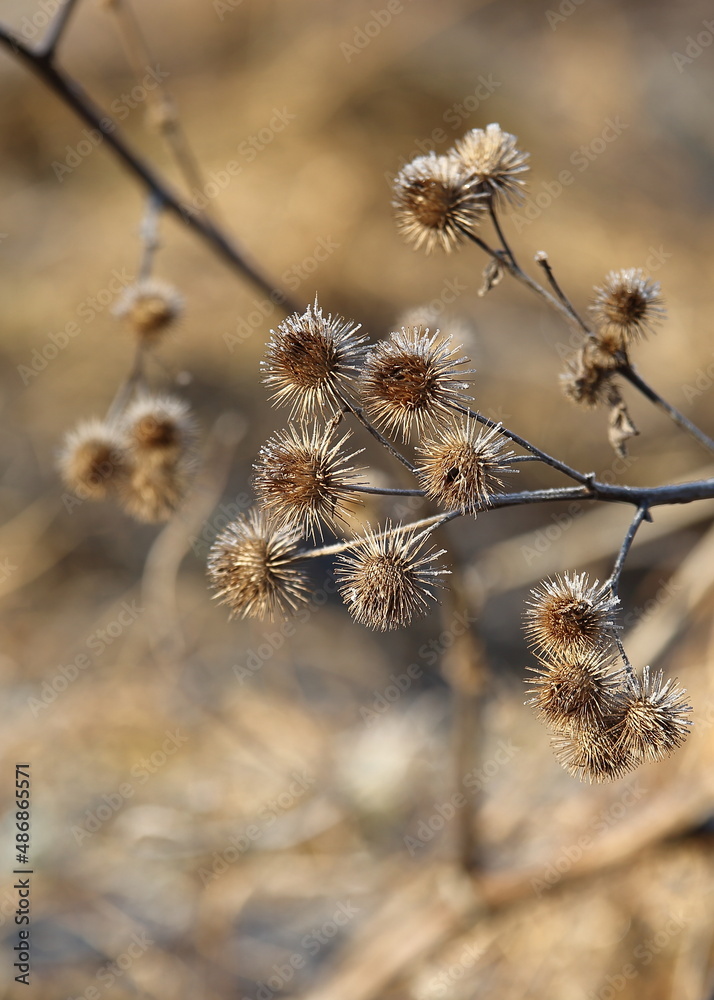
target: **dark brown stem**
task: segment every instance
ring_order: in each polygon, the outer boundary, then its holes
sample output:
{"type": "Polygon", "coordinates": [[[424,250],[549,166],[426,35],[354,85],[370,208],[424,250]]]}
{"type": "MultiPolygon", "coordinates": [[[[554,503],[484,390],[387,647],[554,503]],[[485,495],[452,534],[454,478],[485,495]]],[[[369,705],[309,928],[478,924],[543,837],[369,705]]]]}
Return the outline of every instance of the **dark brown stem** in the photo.
{"type": "Polygon", "coordinates": [[[237,272],[248,279],[274,302],[284,308],[286,312],[301,311],[286,293],[276,287],[218,226],[205,216],[201,216],[190,206],[184,203],[163,178],[144,162],[118,132],[116,123],[94,104],[75,80],[55,65],[43,50],[34,50],[0,25],[0,43],[24,63],[83,121],[100,134],[105,144],[166,210],[172,214],[191,231],[195,233],[237,272]]]}
{"type": "Polygon", "coordinates": [[[619,366],[617,371],[634,386],[648,399],[665,412],[672,420],[709,450],[714,452],[714,441],[702,431],[678,410],[659,395],[636,371],[629,361],[619,366]]]}

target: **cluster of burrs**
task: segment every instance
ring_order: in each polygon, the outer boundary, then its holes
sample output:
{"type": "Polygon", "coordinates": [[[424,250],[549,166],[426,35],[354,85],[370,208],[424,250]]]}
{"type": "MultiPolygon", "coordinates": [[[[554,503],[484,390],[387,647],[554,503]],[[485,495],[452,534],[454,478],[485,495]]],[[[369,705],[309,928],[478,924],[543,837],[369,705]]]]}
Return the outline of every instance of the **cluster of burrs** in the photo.
{"type": "Polygon", "coordinates": [[[659,761],[683,745],[691,724],[684,692],[673,679],[663,680],[662,672],[652,673],[647,666],[639,677],[627,659],[618,637],[616,613],[619,602],[609,583],[590,582],[585,574],[566,574],[547,581],[533,591],[525,617],[525,631],[540,663],[533,671],[530,703],[553,732],[553,747],[557,758],[570,773],[591,781],[614,780],[646,761],[659,761]]]}

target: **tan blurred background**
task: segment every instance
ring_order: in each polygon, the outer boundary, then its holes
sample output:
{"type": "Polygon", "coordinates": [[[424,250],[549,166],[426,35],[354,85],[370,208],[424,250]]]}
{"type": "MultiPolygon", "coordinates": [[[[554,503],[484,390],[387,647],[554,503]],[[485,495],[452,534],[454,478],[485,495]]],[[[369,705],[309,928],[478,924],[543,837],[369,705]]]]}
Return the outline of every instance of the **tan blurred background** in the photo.
{"type": "MultiPolygon", "coordinates": [[[[546,733],[521,702],[527,654],[519,623],[527,588],[558,569],[584,569],[606,578],[627,523],[628,511],[529,509],[495,512],[454,530],[492,674],[482,726],[474,736],[480,854],[486,874],[475,890],[456,868],[451,698],[425,647],[446,628],[436,613],[406,632],[380,637],[352,624],[344,608],[329,595],[289,640],[272,625],[228,621],[206,590],[204,568],[209,542],[249,489],[250,462],[262,442],[286,417],[268,407],[257,374],[266,336],[281,314],[254,320],[259,294],[174,221],[163,219],[155,273],[186,296],[186,317],[158,353],[153,377],[190,399],[213,456],[181,566],[182,529],[138,526],[108,504],[68,507],[54,466],[63,433],[82,418],[103,414],[131,361],[131,340],[111,314],[113,272],[136,274],[144,193],[105,148],[95,148],[59,181],[56,170],[82,142],[84,126],[4,51],[0,56],[0,309],[2,313],[2,564],[1,747],[3,996],[111,998],[433,998],[697,998],[711,995],[714,879],[710,822],[714,707],[710,693],[714,559],[710,504],[658,513],[642,530],[625,577],[631,656],[679,676],[690,692],[698,724],[687,746],[670,761],[604,787],[579,785],[552,760],[546,733]],[[33,762],[33,986],[13,984],[12,775],[16,760],[33,762]],[[80,330],[34,375],[29,366],[73,320],[80,330]],[[392,699],[394,684],[413,665],[407,691],[392,699]]],[[[313,299],[360,322],[374,339],[386,334],[404,309],[431,304],[444,328],[457,329],[476,365],[476,405],[574,465],[627,483],[657,483],[712,473],[707,454],[641,399],[628,395],[640,434],[626,463],[616,463],[607,443],[604,414],[575,411],[556,387],[569,332],[555,316],[507,279],[484,299],[476,295],[484,262],[476,250],[428,259],[404,246],[391,222],[389,178],[421,148],[444,152],[463,131],[497,121],[531,151],[531,221],[520,211],[505,226],[524,264],[543,248],[578,307],[610,268],[644,267],[663,285],[669,321],[635,356],[644,375],[712,435],[711,236],[714,199],[714,31],[709,4],[628,3],[362,2],[154,0],[133,6],[206,178],[215,182],[233,159],[242,169],[209,204],[216,217],[302,305],[313,299]],[[554,181],[564,169],[575,179],[558,194],[554,181]]],[[[124,114],[134,81],[106,4],[79,0],[60,58],[102,108],[114,107],[126,136],[176,184],[182,183],[141,102],[124,114]]],[[[29,36],[52,6],[2,0],[0,20],[29,36]]],[[[521,488],[555,481],[528,465],[518,478],[521,488]]],[[[369,451],[381,482],[395,477],[385,456],[369,451]]]]}

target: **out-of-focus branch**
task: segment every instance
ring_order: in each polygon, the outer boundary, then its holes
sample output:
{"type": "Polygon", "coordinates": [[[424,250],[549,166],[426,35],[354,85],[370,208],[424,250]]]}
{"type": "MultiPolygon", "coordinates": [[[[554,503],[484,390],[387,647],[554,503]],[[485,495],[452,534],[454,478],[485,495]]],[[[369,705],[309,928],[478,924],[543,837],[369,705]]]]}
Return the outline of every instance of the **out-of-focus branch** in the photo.
{"type": "Polygon", "coordinates": [[[282,306],[286,312],[299,311],[299,307],[263,273],[221,228],[204,215],[200,215],[176,194],[166,180],[141,158],[118,132],[116,122],[102,111],[87,95],[77,81],[55,64],[54,57],[55,49],[74,2],[64,5],[51,29],[50,42],[37,49],[30,47],[0,24],[0,44],[32,70],[52,92],[70,108],[78,117],[101,135],[106,145],[152,195],[162,207],[198,236],[235,271],[249,280],[275,303],[282,306]]]}

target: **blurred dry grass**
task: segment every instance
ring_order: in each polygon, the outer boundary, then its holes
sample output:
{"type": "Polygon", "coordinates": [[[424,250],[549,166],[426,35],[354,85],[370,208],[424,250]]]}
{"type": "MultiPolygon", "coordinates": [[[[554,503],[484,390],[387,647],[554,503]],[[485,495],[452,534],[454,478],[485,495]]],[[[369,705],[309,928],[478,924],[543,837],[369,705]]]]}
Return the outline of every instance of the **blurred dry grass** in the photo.
{"type": "MultiPolygon", "coordinates": [[[[437,614],[408,633],[380,638],[354,626],[331,598],[287,642],[276,627],[232,622],[208,599],[202,570],[207,549],[225,511],[246,490],[252,454],[283,417],[267,408],[256,374],[271,316],[232,354],[223,342],[261,298],[167,219],[156,272],[179,286],[189,301],[185,323],[160,353],[169,379],[191,373],[187,392],[219,457],[206,486],[223,492],[222,506],[208,514],[196,500],[198,525],[157,542],[179,563],[175,599],[166,559],[140,583],[156,530],[131,524],[108,506],[65,508],[52,463],[62,432],[83,416],[103,412],[130,360],[130,345],[104,307],[87,322],[87,301],[106,290],[113,271],[137,267],[142,195],[104,150],[98,148],[59,184],[51,167],[82,139],[81,125],[4,54],[0,62],[0,155],[3,451],[6,471],[0,494],[2,589],[2,802],[10,809],[13,762],[31,759],[34,781],[33,844],[33,998],[101,997],[400,998],[699,998],[712,991],[712,629],[714,563],[710,505],[659,513],[632,553],[626,578],[629,608],[647,610],[630,640],[636,656],[677,674],[690,690],[698,724],[686,748],[671,761],[608,787],[580,787],[552,761],[545,733],[522,705],[521,677],[527,657],[518,629],[525,586],[556,569],[584,568],[605,576],[629,514],[623,510],[583,511],[562,531],[548,509],[497,512],[452,535],[470,564],[468,579],[493,673],[476,767],[487,768],[479,818],[484,874],[470,886],[454,866],[455,819],[410,854],[407,843],[453,796],[451,709],[446,686],[420,650],[445,628],[437,614]],[[73,319],[82,331],[26,386],[17,370],[73,319]],[[36,707],[44,689],[83,652],[90,662],[47,707],[36,707]],[[422,675],[383,713],[378,697],[413,662],[422,675]],[[129,626],[113,627],[125,605],[140,609],[129,626]]],[[[413,1],[349,63],[340,47],[384,5],[361,2],[242,2],[219,18],[210,2],[158,0],[136,9],[206,175],[237,158],[243,169],[214,202],[217,214],[272,274],[288,285],[322,238],[339,246],[293,293],[355,317],[377,338],[403,309],[440,299],[449,280],[465,288],[443,317],[463,326],[477,367],[478,405],[574,464],[604,473],[613,466],[599,415],[572,412],[555,387],[564,327],[505,280],[485,301],[476,297],[482,263],[475,253],[429,260],[404,248],[391,223],[387,178],[439,127],[447,134],[440,150],[465,129],[498,121],[532,151],[532,194],[570,167],[576,180],[513,240],[524,257],[546,247],[563,284],[583,306],[590,287],[612,267],[641,266],[658,250],[670,321],[637,355],[643,373],[712,434],[711,388],[689,401],[685,390],[710,363],[713,46],[680,72],[671,57],[702,29],[708,4],[584,2],[552,29],[543,4],[413,1]],[[616,117],[628,128],[581,172],[569,158],[616,117]],[[277,107],[295,117],[250,163],[241,144],[268,124],[277,107]],[[494,92],[453,125],[483,79],[495,81],[494,92]]],[[[103,5],[81,0],[62,57],[104,107],[134,85],[103,5]]],[[[632,408],[642,432],[622,481],[651,483],[702,474],[706,455],[636,398],[632,408]]],[[[10,812],[2,826],[4,959],[13,944],[10,812]]],[[[126,133],[176,179],[174,170],[138,108],[125,119],[126,133]]],[[[0,17],[19,29],[38,7],[3,0],[0,17]]],[[[6,972],[3,996],[21,995],[6,972]]],[[[522,485],[542,482],[528,465],[522,485]]]]}

